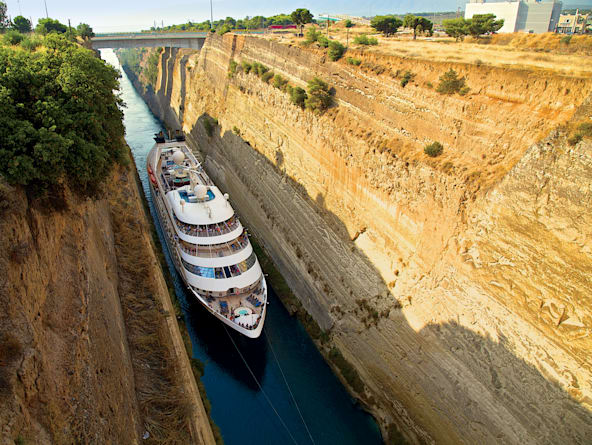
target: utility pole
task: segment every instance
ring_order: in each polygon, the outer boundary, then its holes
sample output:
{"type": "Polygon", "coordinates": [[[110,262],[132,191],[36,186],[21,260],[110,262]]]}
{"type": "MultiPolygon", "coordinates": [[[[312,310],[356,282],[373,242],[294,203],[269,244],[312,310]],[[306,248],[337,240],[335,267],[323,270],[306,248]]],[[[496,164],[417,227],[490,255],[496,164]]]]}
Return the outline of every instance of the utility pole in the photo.
{"type": "Polygon", "coordinates": [[[48,13],[47,5],[46,0],[44,0],[45,10],[46,14],[46,18],[49,18],[48,13]]]}
{"type": "Polygon", "coordinates": [[[22,11],[21,7],[20,0],[17,0],[18,5],[19,9],[19,15],[23,16],[22,15],[22,11]]]}

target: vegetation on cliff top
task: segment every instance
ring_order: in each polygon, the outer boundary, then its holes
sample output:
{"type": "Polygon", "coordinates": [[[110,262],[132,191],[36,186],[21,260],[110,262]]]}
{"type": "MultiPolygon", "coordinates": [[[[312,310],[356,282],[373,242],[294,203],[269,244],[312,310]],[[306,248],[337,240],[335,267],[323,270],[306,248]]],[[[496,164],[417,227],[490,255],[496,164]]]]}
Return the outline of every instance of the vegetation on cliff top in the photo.
{"type": "Polygon", "coordinates": [[[119,88],[117,71],[95,56],[93,52],[70,42],[64,37],[51,33],[42,40],[45,51],[33,51],[18,47],[0,47],[0,101],[3,111],[0,115],[0,173],[9,183],[22,185],[35,192],[44,192],[66,181],[78,191],[92,193],[108,175],[114,163],[126,159],[123,148],[122,100],[113,92],[119,88]]]}

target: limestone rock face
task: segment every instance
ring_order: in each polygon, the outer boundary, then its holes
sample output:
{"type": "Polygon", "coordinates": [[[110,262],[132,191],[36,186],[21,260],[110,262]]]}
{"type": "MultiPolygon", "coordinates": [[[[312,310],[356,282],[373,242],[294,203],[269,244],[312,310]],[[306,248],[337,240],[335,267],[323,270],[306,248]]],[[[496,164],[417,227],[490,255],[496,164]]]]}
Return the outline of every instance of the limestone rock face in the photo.
{"type": "Polygon", "coordinates": [[[592,143],[588,139],[570,148],[562,126],[578,119],[590,119],[591,80],[545,73],[361,54],[362,68],[326,61],[324,55],[258,38],[210,36],[201,52],[164,50],[156,92],[144,91],[153,110],[172,127],[182,127],[213,179],[229,196],[237,210],[268,251],[298,297],[361,374],[372,400],[371,410],[383,425],[395,421],[411,441],[419,443],[520,444],[588,443],[592,434],[591,300],[592,290],[592,143]],[[292,105],[285,93],[249,73],[227,74],[231,60],[262,63],[297,87],[318,75],[335,88],[336,107],[319,116],[292,105]],[[451,67],[464,76],[472,92],[466,96],[443,96],[428,87],[451,67]],[[435,160],[424,155],[423,147],[431,141],[441,141],[445,152],[435,160]],[[402,88],[396,72],[413,72],[413,82],[402,88]],[[204,129],[204,119],[218,119],[211,137],[204,129]]]}
{"type": "Polygon", "coordinates": [[[60,211],[48,212],[29,203],[24,193],[7,189],[5,196],[9,196],[10,207],[2,215],[1,230],[0,323],[3,345],[12,345],[8,352],[4,349],[0,402],[0,443],[12,443],[18,435],[28,443],[49,444],[79,440],[83,443],[139,443],[142,427],[135,394],[135,386],[118,291],[117,265],[109,206],[105,200],[92,201],[68,198],[68,208],[60,211]]]}

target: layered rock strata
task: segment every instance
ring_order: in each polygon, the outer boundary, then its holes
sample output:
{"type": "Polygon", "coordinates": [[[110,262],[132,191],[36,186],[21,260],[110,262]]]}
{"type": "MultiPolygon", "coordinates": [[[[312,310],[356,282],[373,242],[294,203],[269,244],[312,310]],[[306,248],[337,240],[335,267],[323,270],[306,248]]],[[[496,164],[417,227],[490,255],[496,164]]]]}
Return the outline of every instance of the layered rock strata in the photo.
{"type": "Polygon", "coordinates": [[[360,69],[343,61],[330,63],[323,54],[252,37],[210,36],[201,52],[164,50],[155,91],[135,82],[156,114],[172,128],[182,128],[216,183],[229,193],[234,205],[265,247],[303,304],[361,375],[367,389],[363,399],[384,427],[394,420],[410,441],[418,443],[517,444],[586,443],[592,435],[591,297],[592,243],[591,233],[592,145],[588,139],[572,147],[566,143],[566,128],[574,122],[592,119],[589,101],[592,80],[556,74],[355,53],[362,61],[360,69]],[[298,87],[317,75],[334,87],[336,106],[319,116],[294,106],[285,93],[240,69],[229,75],[230,62],[260,62],[298,87]],[[467,96],[437,94],[434,90],[440,76],[451,67],[464,77],[471,90],[467,96]],[[435,140],[444,144],[444,155],[432,160],[423,153],[424,145],[435,140]],[[399,75],[411,71],[412,82],[403,87],[399,75]],[[212,135],[205,130],[216,122],[212,135]]]}

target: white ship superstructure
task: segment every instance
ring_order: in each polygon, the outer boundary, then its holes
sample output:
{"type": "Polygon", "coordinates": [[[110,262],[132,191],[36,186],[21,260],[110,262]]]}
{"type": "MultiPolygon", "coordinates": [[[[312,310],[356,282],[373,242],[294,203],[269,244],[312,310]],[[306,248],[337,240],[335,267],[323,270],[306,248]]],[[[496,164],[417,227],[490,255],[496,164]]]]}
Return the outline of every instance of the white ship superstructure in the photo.
{"type": "Polygon", "coordinates": [[[176,267],[188,288],[202,305],[225,324],[248,337],[257,338],[261,334],[266,314],[267,290],[264,276],[245,229],[235,214],[226,194],[222,193],[209,178],[180,135],[174,140],[166,140],[162,134],[155,136],[156,143],[148,155],[148,170],[152,195],[161,225],[176,267]]]}

